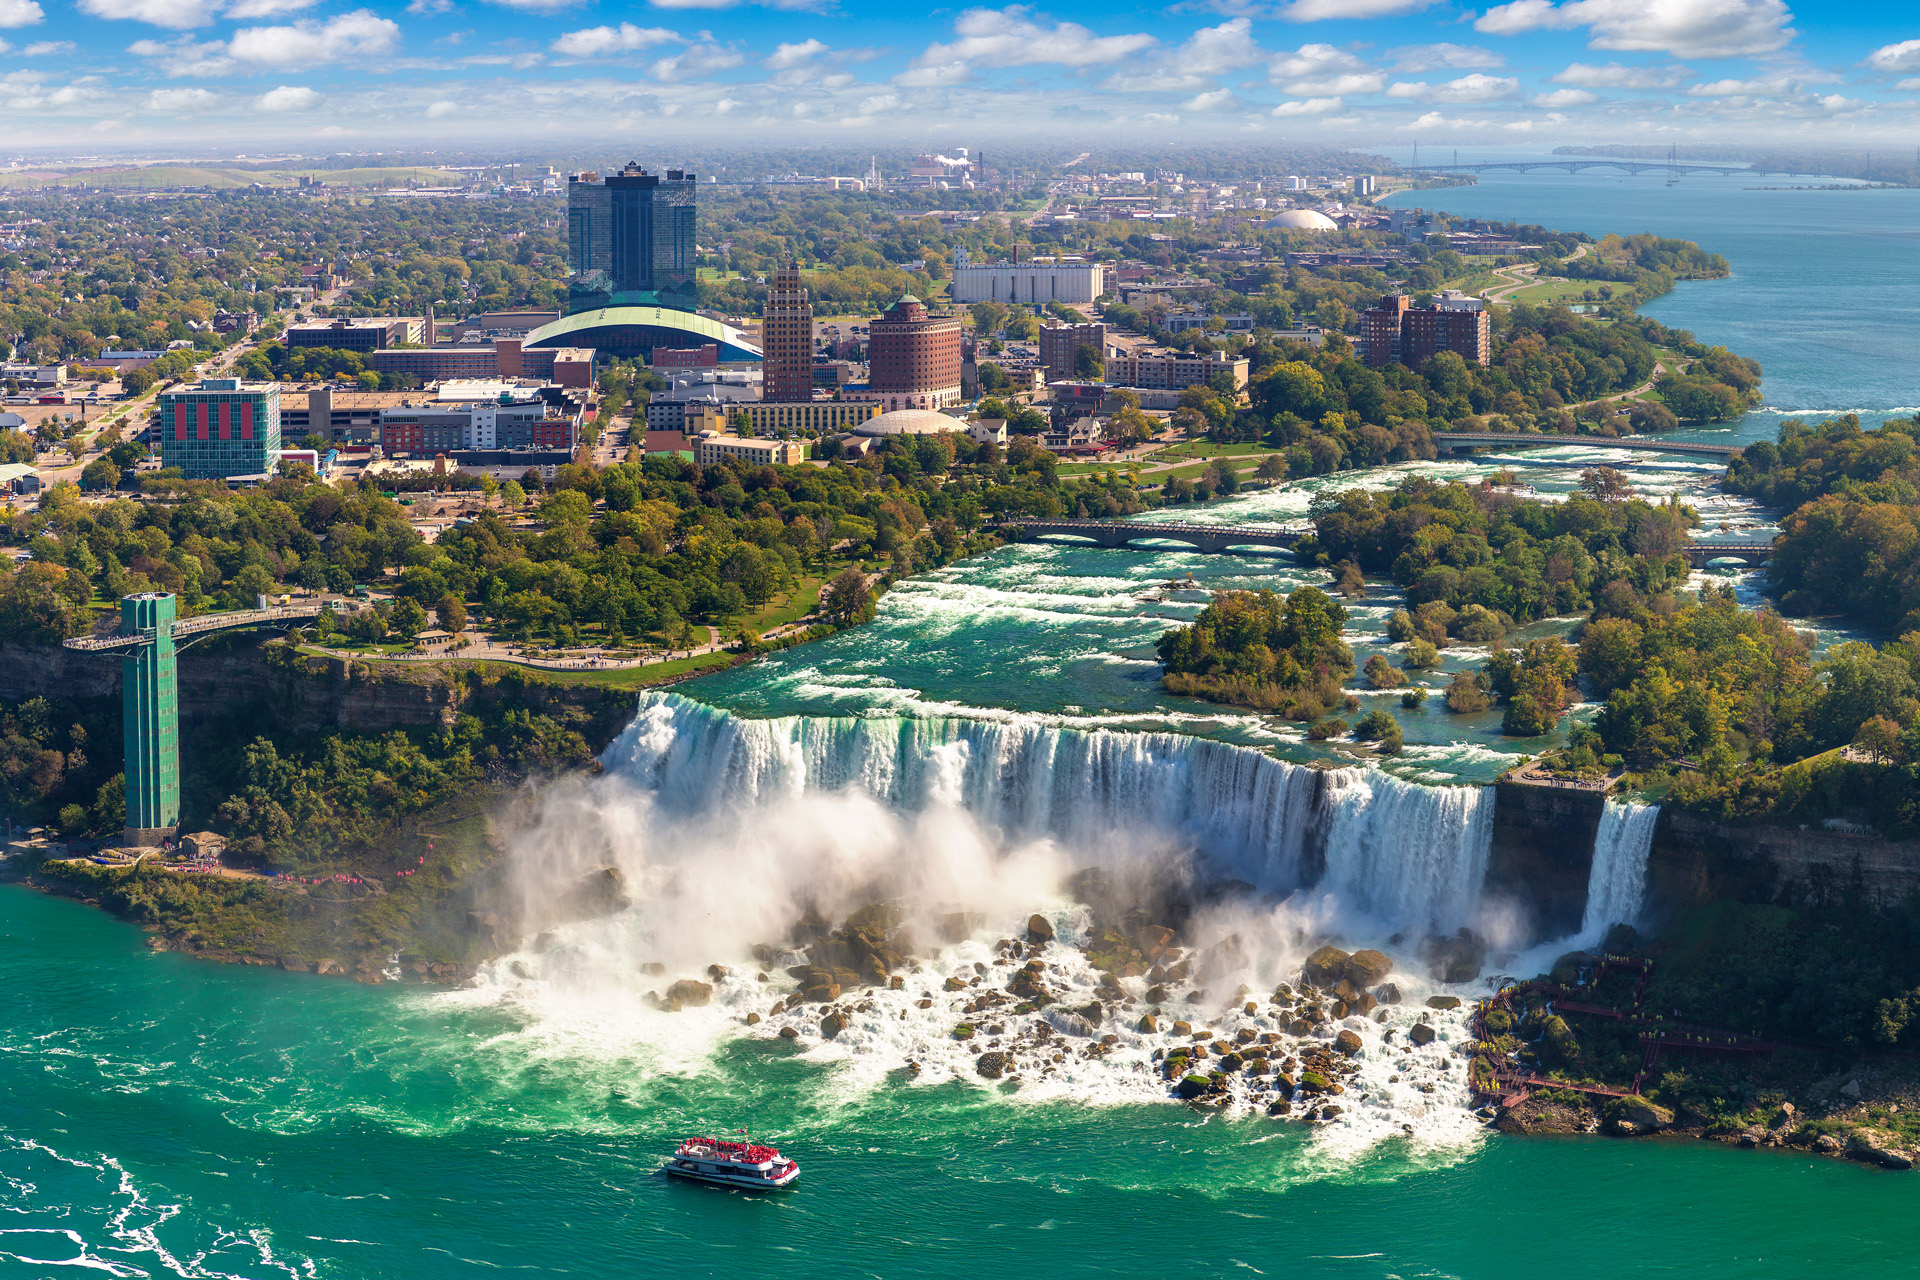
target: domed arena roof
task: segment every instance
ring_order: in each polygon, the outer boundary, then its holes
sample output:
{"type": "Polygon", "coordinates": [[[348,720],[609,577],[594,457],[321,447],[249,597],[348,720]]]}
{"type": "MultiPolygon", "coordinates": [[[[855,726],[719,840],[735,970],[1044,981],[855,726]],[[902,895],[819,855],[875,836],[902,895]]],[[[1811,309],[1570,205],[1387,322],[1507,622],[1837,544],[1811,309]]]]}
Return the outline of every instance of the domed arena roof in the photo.
{"type": "Polygon", "coordinates": [[[1274,227],[1324,231],[1337,229],[1337,224],[1331,219],[1320,213],[1310,210],[1288,210],[1279,214],[1268,222],[1267,226],[1274,227]]]}
{"type": "Polygon", "coordinates": [[[966,425],[958,419],[932,410],[907,408],[887,412],[857,424],[852,429],[853,434],[866,437],[931,434],[946,431],[962,431],[966,425]]]}

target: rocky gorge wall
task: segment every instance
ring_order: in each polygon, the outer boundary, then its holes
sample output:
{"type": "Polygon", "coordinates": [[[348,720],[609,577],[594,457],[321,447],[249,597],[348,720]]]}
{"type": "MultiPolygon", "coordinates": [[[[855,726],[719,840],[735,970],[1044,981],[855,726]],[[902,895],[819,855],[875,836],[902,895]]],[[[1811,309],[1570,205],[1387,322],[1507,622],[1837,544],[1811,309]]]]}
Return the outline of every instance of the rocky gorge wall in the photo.
{"type": "Polygon", "coordinates": [[[1662,812],[1648,860],[1647,893],[1649,907],[1674,909],[1720,898],[1792,906],[1885,907],[1920,891],[1920,842],[1806,827],[1732,824],[1669,808],[1662,812]]]}
{"type": "MultiPolygon", "coordinates": [[[[1708,901],[1731,900],[1792,906],[1880,907],[1896,904],[1920,889],[1920,841],[1887,840],[1876,835],[1796,826],[1730,823],[1671,807],[1661,809],[1647,861],[1645,907],[1650,923],[1708,901]]],[[[1526,912],[1520,931],[1533,940],[1569,936],[1580,928],[1592,870],[1595,839],[1604,805],[1600,794],[1502,781],[1498,786],[1485,890],[1487,900],[1503,900],[1526,912]]]]}
{"type": "Polygon", "coordinates": [[[1495,814],[1483,897],[1503,901],[1526,913],[1519,924],[1522,935],[1536,941],[1572,935],[1580,928],[1587,899],[1593,854],[1605,798],[1600,793],[1520,784],[1503,780],[1497,785],[1495,814]]]}
{"type": "MultiPolygon", "coordinates": [[[[374,663],[298,654],[249,636],[197,645],[179,655],[179,707],[183,720],[254,713],[284,729],[306,732],[329,728],[376,733],[411,727],[448,725],[467,703],[508,699],[534,710],[588,714],[582,730],[596,751],[605,746],[632,715],[633,694],[594,686],[548,683],[504,664],[374,663]]],[[[0,643],[0,699],[22,700],[41,695],[78,698],[119,696],[122,659],[47,646],[0,643]]]]}

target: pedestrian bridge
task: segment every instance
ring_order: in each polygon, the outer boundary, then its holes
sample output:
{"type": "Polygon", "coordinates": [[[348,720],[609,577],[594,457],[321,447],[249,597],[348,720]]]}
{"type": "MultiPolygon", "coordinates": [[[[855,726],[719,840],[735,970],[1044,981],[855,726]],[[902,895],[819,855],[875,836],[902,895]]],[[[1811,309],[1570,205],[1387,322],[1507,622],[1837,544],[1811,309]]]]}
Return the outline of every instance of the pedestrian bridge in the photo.
{"type": "MultiPolygon", "coordinates": [[[[1026,520],[1009,521],[1001,527],[1022,539],[1064,534],[1087,539],[1104,548],[1120,548],[1144,540],[1180,542],[1203,553],[1220,554],[1235,548],[1256,546],[1289,549],[1311,533],[1311,529],[1266,525],[1203,525],[1175,522],[1140,523],[1085,519],[1026,520]]],[[[1140,547],[1144,550],[1174,550],[1166,547],[1140,547]]]]}
{"type": "Polygon", "coordinates": [[[1454,451],[1470,448],[1493,448],[1505,450],[1528,448],[1568,447],[1609,449],[1725,459],[1738,451],[1738,446],[1671,441],[1642,436],[1614,438],[1593,436],[1545,435],[1510,433],[1433,432],[1432,438],[1438,448],[1454,451]]]}
{"type": "Polygon", "coordinates": [[[1774,551],[1771,542],[1692,543],[1685,545],[1682,550],[1693,568],[1702,568],[1717,560],[1735,559],[1749,567],[1757,567],[1769,561],[1774,551]]]}

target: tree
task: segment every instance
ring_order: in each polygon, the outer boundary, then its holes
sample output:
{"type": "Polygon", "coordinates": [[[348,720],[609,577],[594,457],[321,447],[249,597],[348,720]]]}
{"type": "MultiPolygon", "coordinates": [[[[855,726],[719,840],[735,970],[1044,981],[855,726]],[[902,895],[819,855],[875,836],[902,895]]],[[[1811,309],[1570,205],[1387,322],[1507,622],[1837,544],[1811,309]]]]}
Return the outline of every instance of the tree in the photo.
{"type": "Polygon", "coordinates": [[[435,615],[439,628],[455,636],[463,633],[468,621],[467,611],[463,602],[450,592],[441,596],[435,607],[435,615]]]}
{"type": "Polygon", "coordinates": [[[1593,500],[1605,502],[1621,502],[1631,498],[1635,492],[1623,473],[1609,465],[1585,469],[1580,476],[1580,486],[1593,500]]]}
{"type": "Polygon", "coordinates": [[[516,509],[524,505],[526,501],[526,494],[519,482],[509,480],[500,486],[499,494],[503,505],[509,509],[516,509]]]}
{"type": "Polygon", "coordinates": [[[865,620],[870,604],[869,592],[865,572],[856,566],[847,568],[833,579],[821,601],[821,610],[826,617],[837,625],[846,626],[865,620]]]}
{"type": "Polygon", "coordinates": [[[1255,473],[1257,478],[1271,482],[1286,479],[1288,469],[1284,456],[1277,454],[1270,454],[1263,458],[1255,473]]]}
{"type": "Polygon", "coordinates": [[[411,642],[426,627],[427,613],[418,602],[409,597],[396,602],[388,618],[389,629],[404,642],[411,642]]]}

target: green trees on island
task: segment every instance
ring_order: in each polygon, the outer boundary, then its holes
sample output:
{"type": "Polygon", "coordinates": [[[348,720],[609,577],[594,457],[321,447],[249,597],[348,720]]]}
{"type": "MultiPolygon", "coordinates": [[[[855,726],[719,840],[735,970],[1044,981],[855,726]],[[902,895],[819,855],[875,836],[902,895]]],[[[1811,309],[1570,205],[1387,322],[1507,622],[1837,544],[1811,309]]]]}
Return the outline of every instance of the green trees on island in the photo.
{"type": "Polygon", "coordinates": [[[1297,720],[1314,721],[1342,701],[1342,683],[1353,674],[1353,656],[1339,635],[1347,614],[1339,604],[1314,587],[1304,587],[1284,597],[1269,590],[1218,592],[1190,625],[1169,630],[1155,645],[1166,671],[1163,681],[1169,692],[1277,712],[1297,720]]]}

